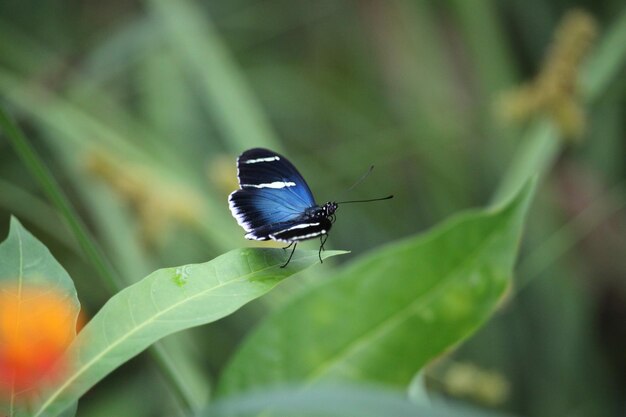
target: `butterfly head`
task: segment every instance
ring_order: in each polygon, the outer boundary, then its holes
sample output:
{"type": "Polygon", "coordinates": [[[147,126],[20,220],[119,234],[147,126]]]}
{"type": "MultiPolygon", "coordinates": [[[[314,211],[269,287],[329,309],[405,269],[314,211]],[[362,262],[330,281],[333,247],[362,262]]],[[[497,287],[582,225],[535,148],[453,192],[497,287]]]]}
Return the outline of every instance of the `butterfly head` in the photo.
{"type": "Polygon", "coordinates": [[[338,204],[335,202],[328,202],[322,205],[314,207],[309,210],[307,214],[308,218],[315,220],[323,220],[327,219],[334,223],[335,218],[334,214],[338,207],[338,204]]]}
{"type": "Polygon", "coordinates": [[[333,215],[337,209],[339,205],[335,202],[326,202],[322,207],[322,209],[326,217],[329,217],[333,215]]]}
{"type": "Polygon", "coordinates": [[[335,220],[335,216],[334,214],[338,207],[338,204],[335,202],[327,202],[321,208],[325,217],[329,219],[333,224],[335,220]]]}

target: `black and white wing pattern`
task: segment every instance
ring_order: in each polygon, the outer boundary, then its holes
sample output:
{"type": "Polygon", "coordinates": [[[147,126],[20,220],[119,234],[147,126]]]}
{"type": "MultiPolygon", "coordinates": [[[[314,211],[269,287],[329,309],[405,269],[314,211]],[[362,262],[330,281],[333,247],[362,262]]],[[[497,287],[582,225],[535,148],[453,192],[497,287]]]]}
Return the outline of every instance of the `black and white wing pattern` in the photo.
{"type": "Polygon", "coordinates": [[[245,151],[237,160],[238,178],[240,189],[230,194],[229,199],[230,210],[240,226],[248,233],[244,236],[248,239],[262,240],[275,239],[274,235],[289,229],[295,230],[306,223],[306,212],[316,205],[314,198],[307,184],[295,167],[283,156],[267,149],[256,148],[245,151]]]}

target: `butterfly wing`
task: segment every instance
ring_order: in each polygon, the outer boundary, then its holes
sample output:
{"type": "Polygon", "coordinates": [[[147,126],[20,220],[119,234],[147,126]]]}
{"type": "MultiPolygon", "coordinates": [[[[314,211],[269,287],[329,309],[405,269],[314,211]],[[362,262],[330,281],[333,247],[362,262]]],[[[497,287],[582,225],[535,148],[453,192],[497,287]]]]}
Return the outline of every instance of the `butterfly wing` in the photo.
{"type": "Polygon", "coordinates": [[[240,189],[232,193],[229,197],[229,208],[239,224],[247,232],[246,238],[250,239],[265,240],[270,239],[272,234],[288,228],[301,222],[307,209],[316,205],[314,198],[307,184],[295,167],[283,156],[267,149],[255,148],[245,152],[237,159],[238,177],[240,189]]]}
{"type": "Polygon", "coordinates": [[[306,182],[294,166],[285,157],[267,149],[259,148],[255,148],[244,152],[237,160],[238,176],[239,184],[241,189],[265,189],[286,191],[287,194],[278,193],[275,195],[285,195],[287,200],[295,200],[294,204],[300,203],[299,207],[307,208],[315,205],[315,200],[306,182]]]}

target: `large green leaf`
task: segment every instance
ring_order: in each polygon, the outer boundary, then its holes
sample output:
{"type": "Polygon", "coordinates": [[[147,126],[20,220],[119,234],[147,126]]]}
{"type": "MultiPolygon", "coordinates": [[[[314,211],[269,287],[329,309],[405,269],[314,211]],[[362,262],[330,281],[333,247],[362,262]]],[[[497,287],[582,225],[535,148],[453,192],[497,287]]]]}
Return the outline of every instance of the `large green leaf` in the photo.
{"type": "Polygon", "coordinates": [[[406,386],[414,375],[427,361],[466,338],[491,315],[509,283],[522,229],[523,221],[533,189],[532,185],[526,185],[513,200],[500,209],[475,211],[456,216],[428,233],[388,246],[358,260],[331,279],[303,294],[269,316],[244,343],[222,376],[217,393],[226,394],[291,382],[310,384],[326,380],[366,380],[406,386]]]}
{"type": "MultiPolygon", "coordinates": [[[[287,268],[279,268],[285,260],[285,252],[279,249],[237,249],[220,256],[206,263],[189,265],[158,270],[112,297],[85,327],[70,348],[69,355],[76,363],[65,379],[52,390],[44,395],[33,413],[34,416],[55,416],[113,370],[158,340],[177,331],[215,321],[235,311],[248,302],[266,293],[285,278],[303,269],[319,262],[317,251],[297,251],[287,268]]],[[[327,251],[325,257],[344,253],[340,251],[327,251]]]]}
{"type": "MultiPolygon", "coordinates": [[[[75,287],[71,278],[51,254],[48,249],[25,229],[16,218],[11,218],[10,229],[7,239],[0,244],[0,286],[15,286],[18,290],[15,295],[19,297],[24,294],[23,289],[28,286],[36,287],[44,289],[52,289],[63,298],[58,301],[67,303],[68,309],[73,315],[70,322],[75,324],[80,308],[75,287]]],[[[8,396],[0,395],[0,415],[12,416],[20,411],[16,408],[25,405],[19,394],[11,390],[8,396]]]]}

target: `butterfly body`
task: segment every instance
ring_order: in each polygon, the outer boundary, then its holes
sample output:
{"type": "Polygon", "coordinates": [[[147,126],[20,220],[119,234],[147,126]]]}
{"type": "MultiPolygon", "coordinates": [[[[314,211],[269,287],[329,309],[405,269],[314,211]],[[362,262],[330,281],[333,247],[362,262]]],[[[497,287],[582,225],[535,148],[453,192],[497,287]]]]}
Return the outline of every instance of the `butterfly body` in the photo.
{"type": "Polygon", "coordinates": [[[327,235],[331,228],[334,221],[334,213],[337,208],[337,204],[333,202],[329,202],[321,206],[315,206],[306,210],[304,214],[293,222],[286,228],[268,235],[266,240],[269,239],[288,243],[315,238],[319,236],[327,235]]]}

